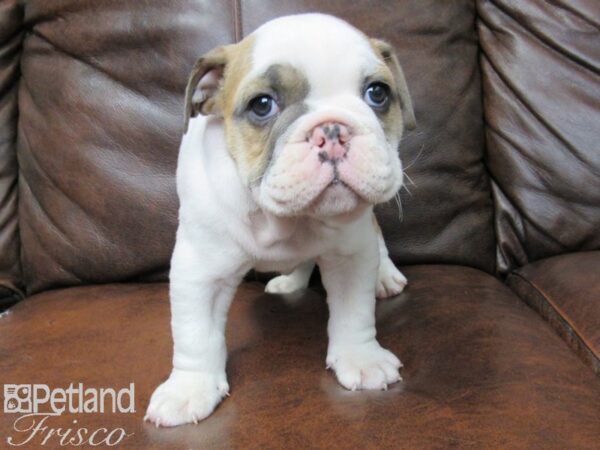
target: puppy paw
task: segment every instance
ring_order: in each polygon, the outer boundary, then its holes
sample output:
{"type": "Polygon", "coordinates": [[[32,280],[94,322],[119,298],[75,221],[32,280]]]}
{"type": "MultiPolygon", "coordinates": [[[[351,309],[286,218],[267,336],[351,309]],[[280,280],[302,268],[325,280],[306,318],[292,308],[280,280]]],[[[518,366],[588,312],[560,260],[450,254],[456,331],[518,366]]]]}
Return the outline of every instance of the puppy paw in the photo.
{"type": "Polygon", "coordinates": [[[376,295],[378,299],[388,298],[400,294],[407,284],[407,278],[400,272],[389,258],[386,258],[380,265],[378,274],[378,278],[376,290],[376,295]]]}
{"type": "Polygon", "coordinates": [[[299,290],[303,289],[307,287],[307,283],[303,280],[293,274],[288,275],[281,275],[274,278],[270,280],[267,284],[265,288],[265,292],[273,294],[290,294],[299,290]]]}
{"type": "Polygon", "coordinates": [[[399,359],[391,352],[381,347],[375,340],[370,343],[357,346],[349,346],[342,349],[330,349],[327,358],[327,367],[334,370],[341,385],[350,390],[387,390],[388,385],[402,380],[398,370],[403,366],[399,359]]]}
{"type": "Polygon", "coordinates": [[[209,416],[220,402],[224,396],[228,395],[229,387],[224,373],[218,376],[213,374],[173,369],[169,379],[156,388],[151,398],[144,420],[152,422],[157,426],[171,427],[189,423],[195,423],[209,416]]]}

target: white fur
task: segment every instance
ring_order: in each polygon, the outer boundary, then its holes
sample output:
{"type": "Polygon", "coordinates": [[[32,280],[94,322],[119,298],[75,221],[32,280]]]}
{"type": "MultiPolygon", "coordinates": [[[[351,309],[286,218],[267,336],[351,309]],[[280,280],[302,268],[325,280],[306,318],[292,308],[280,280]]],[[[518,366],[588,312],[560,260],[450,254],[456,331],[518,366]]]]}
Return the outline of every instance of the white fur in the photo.
{"type": "MultiPolygon", "coordinates": [[[[203,419],[210,414],[229,390],[225,373],[226,351],[224,332],[227,312],[238,284],[250,268],[266,271],[275,270],[290,274],[271,281],[267,286],[268,292],[289,292],[306,286],[314,260],[320,268],[330,310],[327,363],[335,372],[340,383],[348,389],[382,389],[399,380],[400,360],[377,343],[374,316],[376,289],[387,296],[400,292],[406,281],[389,260],[383,241],[374,226],[372,204],[363,202],[341,215],[300,214],[276,216],[246,185],[226,148],[222,120],[212,117],[198,117],[191,120],[181,144],[177,173],[177,190],[180,200],[179,223],[170,276],[170,291],[174,345],[173,370],[168,380],[157,388],[151,399],[146,418],[157,425],[174,426],[203,419]]],[[[304,129],[303,123],[339,110],[353,115],[353,124],[368,128],[374,136],[372,144],[383,146],[373,158],[373,166],[387,181],[373,187],[380,190],[377,198],[394,194],[402,181],[400,161],[395,153],[398,142],[387,142],[372,113],[347,92],[358,82],[363,67],[378,63],[366,39],[342,21],[321,14],[287,17],[269,23],[257,30],[252,69],[259,72],[272,63],[288,62],[304,69],[309,76],[313,113],[301,118],[296,129],[304,129]],[[339,74],[325,71],[332,58],[339,62],[339,74]]],[[[340,192],[341,199],[350,194],[340,192]]]]}

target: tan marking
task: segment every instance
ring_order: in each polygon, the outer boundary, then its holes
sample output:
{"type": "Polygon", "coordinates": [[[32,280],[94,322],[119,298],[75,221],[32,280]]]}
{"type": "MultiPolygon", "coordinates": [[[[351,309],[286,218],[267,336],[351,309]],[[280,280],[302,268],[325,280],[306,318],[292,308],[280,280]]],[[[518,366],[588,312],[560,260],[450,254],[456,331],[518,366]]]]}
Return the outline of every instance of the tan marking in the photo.
{"type": "Polygon", "coordinates": [[[255,38],[252,34],[236,44],[231,45],[226,48],[228,63],[226,66],[221,90],[222,94],[219,101],[224,117],[231,117],[235,106],[235,100],[239,86],[250,71],[252,67],[252,56],[255,38]]]}
{"type": "Polygon", "coordinates": [[[226,143],[232,156],[238,163],[243,172],[252,172],[260,156],[259,148],[261,140],[242,140],[236,137],[240,131],[231,125],[237,94],[239,87],[252,68],[252,55],[255,37],[250,35],[238,43],[216,48],[207,53],[197,61],[191,72],[186,91],[185,101],[186,105],[185,128],[187,130],[188,121],[190,116],[194,117],[198,114],[223,116],[225,125],[226,143]],[[202,87],[204,77],[213,69],[218,69],[220,77],[216,86],[212,83],[204,84],[208,89],[202,87]],[[248,149],[248,143],[252,143],[248,149]]]}
{"type": "Polygon", "coordinates": [[[232,157],[237,163],[242,176],[247,182],[251,182],[259,176],[261,168],[264,164],[264,153],[267,139],[266,130],[257,129],[246,122],[239,121],[234,123],[234,113],[236,106],[236,100],[239,96],[241,86],[252,68],[252,54],[255,37],[250,35],[231,48],[230,55],[230,62],[226,68],[223,86],[222,106],[227,146],[232,157]]]}
{"type": "Polygon", "coordinates": [[[303,99],[308,88],[305,81],[293,68],[285,66],[276,66],[275,71],[277,86],[272,85],[273,81],[269,76],[268,72],[255,79],[248,79],[245,75],[251,70],[249,64],[244,55],[240,55],[231,66],[229,79],[226,74],[223,90],[223,105],[226,141],[231,154],[236,161],[247,182],[251,183],[259,179],[267,165],[270,152],[269,140],[273,129],[271,126],[256,126],[245,120],[240,120],[235,114],[257,95],[268,92],[276,88],[279,90],[280,101],[284,103],[286,108],[292,104],[303,99]],[[234,72],[238,78],[233,78],[234,72]]]}
{"type": "Polygon", "coordinates": [[[393,75],[395,82],[396,91],[400,98],[401,104],[401,116],[407,129],[414,129],[416,126],[416,122],[413,109],[412,102],[406,81],[400,65],[391,45],[384,41],[371,38],[369,41],[376,54],[387,66],[393,75]]]}
{"type": "MultiPolygon", "coordinates": [[[[396,101],[391,103],[387,111],[378,115],[386,136],[396,136],[401,137],[402,132],[403,120],[402,112],[398,101],[396,101]]],[[[369,78],[375,80],[384,82],[390,86],[397,93],[395,78],[390,67],[383,63],[376,67],[375,71],[369,74],[369,78]]]]}

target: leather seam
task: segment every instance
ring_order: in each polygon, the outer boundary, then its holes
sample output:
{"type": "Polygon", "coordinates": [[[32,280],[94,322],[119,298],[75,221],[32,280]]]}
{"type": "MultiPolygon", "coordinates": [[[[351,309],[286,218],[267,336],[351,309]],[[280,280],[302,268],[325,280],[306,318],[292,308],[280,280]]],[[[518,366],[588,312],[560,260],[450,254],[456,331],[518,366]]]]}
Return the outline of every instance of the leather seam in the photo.
{"type": "MultiPolygon", "coordinates": [[[[20,108],[22,76],[22,65],[27,28],[25,20],[25,5],[24,1],[17,1],[16,5],[18,9],[19,19],[18,28],[10,39],[15,39],[19,41],[17,45],[12,49],[15,53],[17,75],[16,73],[14,88],[16,89],[16,99],[14,123],[15,124],[14,135],[12,138],[15,174],[13,185],[10,189],[14,191],[15,208],[14,211],[15,227],[14,236],[17,253],[15,262],[14,263],[17,268],[17,273],[13,275],[13,282],[1,281],[0,286],[12,292],[17,301],[23,300],[26,296],[26,290],[25,275],[23,261],[23,247],[21,221],[20,213],[22,208],[19,189],[21,176],[21,167],[19,155],[19,133],[21,121],[21,112],[20,108]]],[[[6,93],[2,93],[3,98],[6,93]]]]}
{"type": "Polygon", "coordinates": [[[24,293],[20,290],[19,289],[12,286],[8,283],[0,281],[0,287],[8,290],[9,291],[20,300],[24,299],[25,297],[24,293]]]}
{"type": "MultiPolygon", "coordinates": [[[[519,279],[524,283],[530,286],[539,296],[545,304],[557,314],[559,318],[563,321],[570,331],[587,351],[592,355],[595,360],[597,365],[600,365],[600,355],[597,354],[590,345],[588,340],[579,333],[573,323],[560,307],[559,307],[547,296],[543,290],[539,288],[536,284],[519,273],[514,272],[509,275],[519,279]]],[[[542,311],[539,312],[543,315],[542,311]]]]}
{"type": "Polygon", "coordinates": [[[233,12],[234,38],[236,43],[240,41],[242,37],[242,29],[241,6],[241,0],[233,0],[233,12]]]}

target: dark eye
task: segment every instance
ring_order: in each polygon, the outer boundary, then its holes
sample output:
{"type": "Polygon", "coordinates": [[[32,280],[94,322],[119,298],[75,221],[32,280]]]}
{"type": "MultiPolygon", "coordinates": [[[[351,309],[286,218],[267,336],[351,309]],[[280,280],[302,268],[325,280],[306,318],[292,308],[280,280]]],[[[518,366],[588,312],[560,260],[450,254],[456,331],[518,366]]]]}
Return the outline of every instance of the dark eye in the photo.
{"type": "Polygon", "coordinates": [[[273,116],[279,112],[279,108],[275,100],[271,96],[263,94],[256,97],[250,101],[249,106],[249,111],[256,119],[263,120],[269,118],[273,116]]]}
{"type": "Polygon", "coordinates": [[[369,85],[366,89],[364,93],[364,99],[367,104],[373,108],[378,109],[382,109],[386,107],[389,100],[390,92],[389,86],[383,83],[379,82],[374,82],[369,85]]]}

